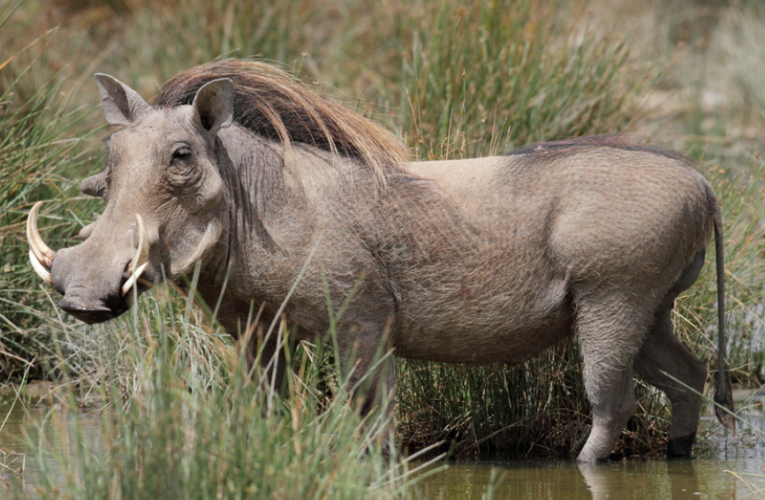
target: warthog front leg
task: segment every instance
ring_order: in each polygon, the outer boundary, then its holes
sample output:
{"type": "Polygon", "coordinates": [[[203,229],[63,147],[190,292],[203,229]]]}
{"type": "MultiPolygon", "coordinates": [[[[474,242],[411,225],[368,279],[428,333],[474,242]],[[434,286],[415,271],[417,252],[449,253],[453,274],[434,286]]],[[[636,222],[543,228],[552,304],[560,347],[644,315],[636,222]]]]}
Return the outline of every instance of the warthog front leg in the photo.
{"type": "Polygon", "coordinates": [[[634,395],[632,367],[628,367],[623,370],[615,381],[607,387],[599,387],[591,390],[588,385],[587,390],[588,394],[591,399],[597,398],[598,403],[592,402],[593,412],[593,423],[590,435],[583,449],[577,458],[577,462],[592,463],[609,456],[616,440],[629,419],[634,412],[636,401],[634,395]]]}
{"type": "Polygon", "coordinates": [[[342,369],[347,380],[347,386],[353,407],[363,416],[373,414],[373,418],[367,422],[366,427],[369,432],[381,431],[383,451],[388,454],[394,444],[393,436],[394,424],[395,361],[390,351],[387,327],[367,323],[367,329],[363,328],[357,330],[355,335],[340,336],[339,343],[342,369]]]}
{"type": "Polygon", "coordinates": [[[353,402],[364,417],[372,413],[373,418],[366,423],[366,430],[380,437],[383,454],[389,457],[395,443],[394,421],[395,397],[395,359],[389,353],[385,358],[376,362],[372,373],[368,374],[370,384],[362,383],[352,394],[353,402]]]}
{"type": "MultiPolygon", "coordinates": [[[[286,343],[278,336],[274,334],[263,345],[259,362],[260,378],[261,383],[266,384],[273,388],[276,393],[283,397],[287,395],[287,382],[285,378],[286,373],[290,370],[290,362],[294,356],[297,348],[298,342],[293,340],[286,343]]],[[[250,342],[247,355],[248,361],[250,367],[256,360],[259,344],[259,339],[253,338],[250,342]]]]}
{"type": "Polygon", "coordinates": [[[577,297],[577,327],[581,343],[584,361],[584,379],[586,391],[593,409],[593,423],[590,435],[578,457],[578,462],[591,463],[608,458],[618,436],[633,413],[636,404],[633,385],[633,360],[639,349],[644,335],[653,319],[654,304],[646,303],[639,297],[651,295],[605,289],[580,290],[577,297]]]}

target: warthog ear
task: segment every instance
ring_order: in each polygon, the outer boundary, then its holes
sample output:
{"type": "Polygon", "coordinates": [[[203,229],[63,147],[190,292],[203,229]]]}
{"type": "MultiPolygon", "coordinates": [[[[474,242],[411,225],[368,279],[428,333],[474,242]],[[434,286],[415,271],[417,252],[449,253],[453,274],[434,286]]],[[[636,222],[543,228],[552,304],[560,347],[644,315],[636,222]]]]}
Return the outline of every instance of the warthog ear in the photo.
{"type": "Polygon", "coordinates": [[[108,75],[99,73],[95,75],[98,87],[102,97],[102,101],[106,119],[109,124],[121,126],[128,125],[134,121],[139,115],[149,108],[149,105],[132,89],[118,80],[108,75]]]}
{"type": "Polygon", "coordinates": [[[211,81],[200,88],[196,95],[192,105],[194,110],[194,120],[205,130],[214,135],[221,128],[229,126],[233,120],[234,86],[232,80],[224,78],[211,81]]]}

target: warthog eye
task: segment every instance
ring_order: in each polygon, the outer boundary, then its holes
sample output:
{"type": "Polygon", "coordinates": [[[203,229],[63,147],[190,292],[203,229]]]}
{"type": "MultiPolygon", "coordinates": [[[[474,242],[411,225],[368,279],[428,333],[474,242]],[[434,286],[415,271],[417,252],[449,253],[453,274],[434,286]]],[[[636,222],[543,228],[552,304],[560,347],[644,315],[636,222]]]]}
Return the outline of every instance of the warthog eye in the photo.
{"type": "Polygon", "coordinates": [[[193,156],[191,148],[187,145],[180,145],[173,151],[170,163],[166,170],[166,177],[170,185],[177,187],[182,187],[191,185],[199,181],[203,172],[197,165],[193,156]]]}
{"type": "Polygon", "coordinates": [[[190,148],[184,146],[175,150],[172,156],[173,161],[179,160],[180,161],[189,161],[192,154],[190,148]]]}

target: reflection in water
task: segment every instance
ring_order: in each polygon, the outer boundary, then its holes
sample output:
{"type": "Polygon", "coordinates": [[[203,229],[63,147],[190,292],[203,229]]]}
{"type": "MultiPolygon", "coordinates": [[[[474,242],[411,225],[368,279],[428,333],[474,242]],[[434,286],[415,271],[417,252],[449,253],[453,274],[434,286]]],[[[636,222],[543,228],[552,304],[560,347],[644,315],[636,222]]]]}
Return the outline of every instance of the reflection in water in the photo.
{"type": "MultiPolygon", "coordinates": [[[[451,464],[444,469],[423,480],[417,489],[420,498],[429,498],[478,500],[484,498],[490,487],[492,472],[499,482],[494,489],[496,499],[638,500],[651,499],[681,500],[711,498],[722,500],[749,498],[750,490],[724,470],[738,468],[743,464],[710,458],[684,461],[649,460],[626,461],[612,464],[578,465],[572,461],[531,462],[480,462],[451,464]]],[[[761,459],[759,465],[765,464],[761,459]]]]}
{"type": "MultiPolygon", "coordinates": [[[[428,498],[477,500],[484,498],[509,499],[613,499],[626,500],[665,499],[669,500],[702,499],[728,500],[765,498],[765,444],[759,437],[765,430],[765,412],[762,404],[765,394],[743,403],[746,394],[738,393],[739,415],[751,425],[740,423],[736,440],[723,434],[713,434],[705,439],[718,451],[712,456],[702,453],[695,460],[634,460],[592,465],[578,465],[572,461],[485,461],[449,463],[445,468],[423,479],[417,488],[415,497],[428,498]],[[756,494],[742,481],[727,471],[760,476],[748,479],[761,491],[756,494]],[[485,497],[493,482],[494,497],[485,497]]],[[[716,425],[716,419],[710,415],[702,416],[702,431],[716,425]]]]}
{"type": "Polygon", "coordinates": [[[468,500],[487,498],[504,499],[552,499],[589,500],[591,496],[583,478],[573,463],[563,462],[478,461],[474,462],[453,463],[436,473],[422,480],[416,488],[415,498],[435,498],[447,500],[463,499],[468,500]],[[494,492],[494,497],[486,495],[491,488],[494,492]]]}
{"type": "Polygon", "coordinates": [[[664,498],[675,500],[709,497],[712,490],[716,492],[715,499],[735,499],[735,486],[733,477],[724,475],[723,469],[708,470],[710,465],[723,465],[718,461],[683,460],[663,461],[647,462],[626,462],[615,464],[580,464],[578,467],[592,495],[593,500],[612,499],[664,498]],[[707,484],[709,481],[701,480],[699,472],[709,472],[715,485],[707,484]]]}

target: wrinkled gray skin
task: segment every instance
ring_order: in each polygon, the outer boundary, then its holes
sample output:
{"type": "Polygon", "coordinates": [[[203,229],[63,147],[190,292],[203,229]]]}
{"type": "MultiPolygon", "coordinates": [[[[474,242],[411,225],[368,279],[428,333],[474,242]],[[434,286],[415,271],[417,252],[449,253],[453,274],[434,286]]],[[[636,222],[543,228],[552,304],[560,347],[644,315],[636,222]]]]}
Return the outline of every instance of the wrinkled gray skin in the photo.
{"type": "MultiPolygon", "coordinates": [[[[209,305],[223,294],[218,320],[235,338],[241,335],[252,302],[265,305],[266,320],[272,319],[314,247],[315,256],[284,312],[300,340],[325,336],[329,323],[322,273],[326,273],[333,305],[341,305],[362,275],[363,280],[339,326],[340,347],[357,381],[379,348],[393,348],[397,356],[454,363],[523,362],[578,330],[585,362],[584,379],[594,413],[592,431],[578,459],[584,463],[606,458],[634,408],[633,372],[668,395],[673,405],[669,455],[690,456],[702,399],[672,382],[671,376],[702,392],[707,370],[673,335],[670,313],[675,297],[697,279],[719,207],[709,184],[687,164],[655,152],[595,146],[530,166],[524,154],[459,161],[413,163],[387,175],[387,189],[381,189],[363,164],[303,145],[295,145],[295,166],[286,168],[282,144],[257,136],[232,121],[232,82],[216,79],[200,90],[193,105],[160,110],[150,107],[133,91],[109,76],[97,75],[108,123],[124,127],[110,137],[107,172],[83,181],[82,191],[108,200],[100,219],[82,231],[83,244],[60,250],[51,270],[54,288],[65,296],[59,305],[88,324],[109,320],[128,309],[133,292],[120,296],[136,243],[136,213],[143,218],[149,237],[149,265],[143,279],[158,282],[163,271],[175,282],[201,262],[199,293],[209,305]]],[[[375,372],[374,383],[358,392],[367,412],[378,394],[395,386],[391,357],[375,372]]],[[[284,371],[284,354],[280,354],[275,383],[280,387],[284,371]]],[[[270,339],[265,352],[278,350],[270,339]]]]}

